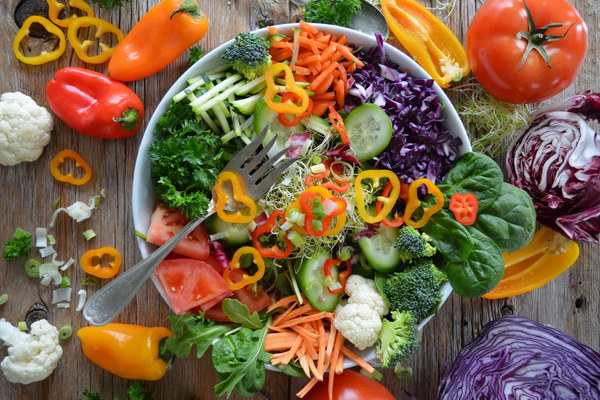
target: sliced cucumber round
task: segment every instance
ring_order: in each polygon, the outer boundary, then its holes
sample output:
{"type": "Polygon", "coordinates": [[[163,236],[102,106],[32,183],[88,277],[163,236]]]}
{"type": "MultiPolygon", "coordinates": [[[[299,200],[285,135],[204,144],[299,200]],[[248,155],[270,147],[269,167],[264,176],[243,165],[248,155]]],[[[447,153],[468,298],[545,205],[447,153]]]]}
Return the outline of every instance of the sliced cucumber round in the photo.
{"type": "Polygon", "coordinates": [[[368,263],[376,270],[385,273],[391,273],[399,269],[401,262],[400,253],[393,247],[399,235],[399,229],[381,224],[377,230],[378,234],[371,237],[361,237],[358,241],[359,246],[368,263]]]}
{"type": "Polygon", "coordinates": [[[230,245],[235,246],[240,246],[250,241],[250,238],[248,228],[248,224],[240,223],[230,223],[222,220],[217,214],[213,214],[204,223],[209,234],[225,233],[225,236],[221,240],[230,245]]]}
{"type": "Polygon", "coordinates": [[[389,116],[377,105],[370,103],[364,103],[351,111],[344,121],[345,128],[349,138],[351,147],[359,161],[363,162],[373,158],[380,154],[389,144],[392,137],[393,124],[389,116]]]}
{"type": "Polygon", "coordinates": [[[254,114],[254,128],[256,133],[260,134],[265,127],[269,125],[269,130],[262,144],[265,145],[271,141],[275,137],[277,137],[277,141],[269,153],[270,156],[283,149],[286,148],[286,144],[292,134],[305,132],[306,128],[301,124],[291,127],[286,126],[280,123],[278,117],[278,113],[270,109],[263,98],[258,101],[254,114]]]}
{"type": "MultiPolygon", "coordinates": [[[[311,256],[303,259],[299,270],[296,276],[297,281],[303,293],[312,305],[320,311],[332,312],[338,305],[342,295],[340,294],[333,294],[328,291],[323,267],[325,263],[331,256],[325,252],[320,250],[311,256]]],[[[338,275],[338,269],[334,266],[332,269],[332,276],[337,279],[338,275]]]]}

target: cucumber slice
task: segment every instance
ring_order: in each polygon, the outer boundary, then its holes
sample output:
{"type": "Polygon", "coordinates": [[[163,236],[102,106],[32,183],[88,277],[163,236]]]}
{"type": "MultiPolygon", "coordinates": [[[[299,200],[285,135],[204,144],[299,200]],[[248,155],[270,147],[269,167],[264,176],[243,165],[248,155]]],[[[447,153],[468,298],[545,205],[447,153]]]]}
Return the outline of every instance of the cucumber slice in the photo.
{"type": "Polygon", "coordinates": [[[277,141],[269,153],[269,157],[286,147],[286,143],[292,134],[305,132],[305,128],[301,123],[293,127],[288,127],[280,123],[278,117],[278,113],[270,109],[263,98],[257,102],[254,114],[254,128],[256,133],[259,135],[268,124],[269,130],[262,144],[266,144],[269,142],[275,137],[277,137],[277,141]]]}
{"type": "Polygon", "coordinates": [[[399,234],[399,229],[381,224],[381,226],[376,230],[380,233],[372,237],[361,237],[358,241],[359,246],[368,263],[376,270],[388,274],[398,270],[401,264],[401,260],[399,252],[394,248],[394,244],[399,234]]]}
{"type": "Polygon", "coordinates": [[[236,246],[242,245],[250,241],[250,237],[248,231],[248,225],[243,223],[230,223],[222,220],[217,214],[213,214],[204,223],[208,233],[211,235],[223,232],[227,235],[220,239],[229,245],[236,246]]]}
{"type": "Polygon", "coordinates": [[[389,144],[392,137],[393,124],[389,116],[377,105],[370,103],[364,103],[353,110],[344,120],[344,124],[350,141],[351,147],[359,161],[363,162],[373,158],[380,154],[389,144]]]}
{"type": "MultiPolygon", "coordinates": [[[[323,251],[319,251],[308,258],[303,259],[299,270],[296,276],[299,285],[303,293],[314,307],[321,311],[331,312],[335,310],[341,298],[342,294],[332,294],[328,291],[323,268],[325,261],[330,258],[330,255],[323,251]]],[[[337,267],[332,267],[332,275],[337,279],[338,272],[337,267]]]]}

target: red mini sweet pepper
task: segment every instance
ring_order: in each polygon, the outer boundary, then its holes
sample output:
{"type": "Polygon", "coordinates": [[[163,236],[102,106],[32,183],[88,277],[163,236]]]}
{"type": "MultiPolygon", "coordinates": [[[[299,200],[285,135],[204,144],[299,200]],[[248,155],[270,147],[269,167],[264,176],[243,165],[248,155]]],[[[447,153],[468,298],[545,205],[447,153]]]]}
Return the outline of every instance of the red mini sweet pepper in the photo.
{"type": "Polygon", "coordinates": [[[57,71],[53,79],[49,81],[46,87],[46,96],[52,111],[65,123],[71,128],[79,133],[90,136],[108,139],[117,139],[134,135],[140,127],[144,112],[143,104],[137,95],[123,83],[114,80],[98,72],[76,67],[68,67],[57,71]]]}

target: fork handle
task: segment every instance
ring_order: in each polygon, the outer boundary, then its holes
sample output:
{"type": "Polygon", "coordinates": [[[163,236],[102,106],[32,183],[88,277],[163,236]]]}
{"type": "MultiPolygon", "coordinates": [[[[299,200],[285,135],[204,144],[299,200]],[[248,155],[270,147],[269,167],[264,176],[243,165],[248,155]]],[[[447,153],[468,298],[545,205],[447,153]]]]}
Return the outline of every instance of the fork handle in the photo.
{"type": "Polygon", "coordinates": [[[210,202],[206,216],[191,221],[164,244],[154,251],[151,255],[144,259],[99,290],[87,301],[83,309],[83,316],[91,325],[98,326],[102,326],[114,320],[117,316],[129,303],[138,292],[164,258],[174,249],[176,245],[195,229],[198,225],[215,212],[213,201],[210,202]]]}

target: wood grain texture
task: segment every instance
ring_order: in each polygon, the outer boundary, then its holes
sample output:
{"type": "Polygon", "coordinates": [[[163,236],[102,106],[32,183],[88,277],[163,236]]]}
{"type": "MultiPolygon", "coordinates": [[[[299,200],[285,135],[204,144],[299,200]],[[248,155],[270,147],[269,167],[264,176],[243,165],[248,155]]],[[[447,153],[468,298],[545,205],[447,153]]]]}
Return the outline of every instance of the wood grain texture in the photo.
{"type": "MultiPolygon", "coordinates": [[[[9,167],[0,166],[0,242],[4,242],[18,226],[31,231],[37,226],[47,226],[54,211],[50,205],[58,197],[63,208],[77,200],[85,201],[103,188],[107,191],[106,199],[91,219],[78,225],[63,215],[59,217],[54,234],[59,241],[56,247],[61,257],[78,259],[87,249],[108,245],[117,247],[123,255],[125,269],[141,259],[135,243],[130,201],[134,163],[142,134],[118,141],[101,140],[76,134],[57,119],[51,141],[38,161],[9,167]],[[76,149],[94,168],[94,179],[80,188],[57,182],[50,177],[48,165],[54,155],[64,148],[76,149]],[[98,235],[87,243],[80,233],[92,227],[98,235]]],[[[398,381],[386,370],[384,382],[398,398],[407,398],[404,390],[423,400],[435,399],[440,376],[462,348],[474,338],[485,323],[503,314],[523,315],[565,331],[584,343],[598,350],[600,346],[600,245],[582,244],[580,258],[572,268],[552,282],[533,292],[504,300],[463,299],[453,294],[423,331],[422,344],[408,364],[415,372],[408,381],[398,381]]],[[[74,337],[63,343],[64,355],[58,368],[51,377],[40,383],[29,385],[11,384],[0,374],[0,399],[78,399],[84,389],[100,392],[105,399],[124,396],[130,382],[111,375],[92,365],[81,353],[78,339],[74,337]]],[[[87,65],[79,60],[70,47],[60,59],[42,66],[30,66],[20,63],[12,53],[12,41],[17,31],[12,16],[17,0],[2,0],[0,4],[0,92],[20,91],[29,95],[41,105],[48,107],[44,87],[56,70],[68,66],[81,66],[106,73],[106,65],[87,65]]],[[[266,23],[282,23],[296,21],[298,8],[287,0],[204,0],[201,5],[210,20],[209,32],[200,43],[205,50],[210,50],[241,32],[257,28],[266,23]]],[[[218,380],[208,358],[200,360],[190,359],[176,362],[165,378],[147,385],[154,390],[157,399],[215,399],[211,389],[218,380]]],[[[0,293],[9,293],[9,302],[0,307],[0,315],[15,323],[22,320],[27,309],[40,298],[49,300],[49,291],[23,274],[21,263],[0,261],[0,293]]],[[[587,60],[579,76],[570,88],[557,97],[561,98],[587,90],[599,91],[598,69],[600,14],[600,2],[585,0],[572,0],[590,27],[590,42],[587,60]]],[[[187,52],[162,71],[148,78],[128,84],[145,103],[147,122],[165,92],[187,67],[187,52]]],[[[147,284],[117,321],[147,325],[163,325],[169,311],[152,285],[147,284]]],[[[126,33],[157,0],[134,0],[120,8],[109,11],[94,7],[98,17],[111,21],[126,33]]],[[[266,390],[273,400],[291,399],[306,381],[268,372],[266,390]]],[[[452,14],[445,20],[463,43],[468,25],[481,2],[477,0],[461,0],[452,14]]],[[[76,329],[86,325],[77,311],[52,308],[52,322],[58,326],[71,323],[76,329]]],[[[74,288],[78,290],[85,275],[75,266],[68,273],[74,288]]],[[[436,1],[426,0],[425,5],[433,6],[436,1]]],[[[440,18],[446,14],[438,10],[440,18]]]]}

